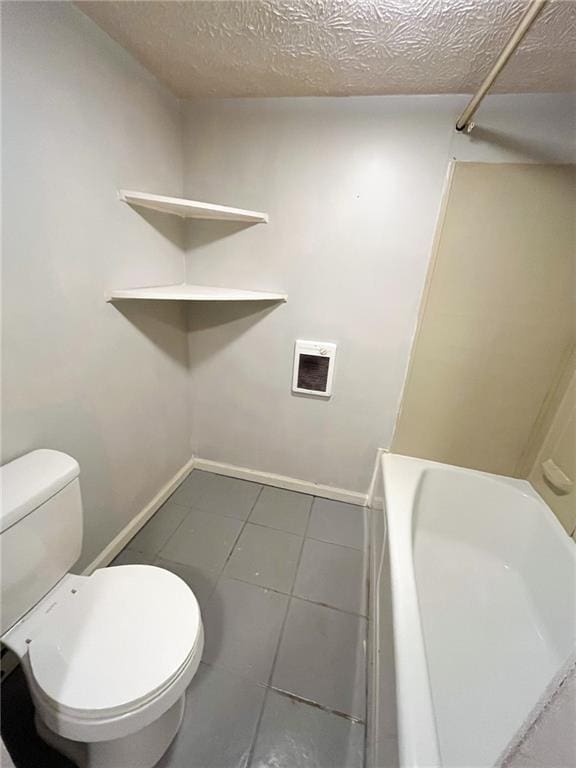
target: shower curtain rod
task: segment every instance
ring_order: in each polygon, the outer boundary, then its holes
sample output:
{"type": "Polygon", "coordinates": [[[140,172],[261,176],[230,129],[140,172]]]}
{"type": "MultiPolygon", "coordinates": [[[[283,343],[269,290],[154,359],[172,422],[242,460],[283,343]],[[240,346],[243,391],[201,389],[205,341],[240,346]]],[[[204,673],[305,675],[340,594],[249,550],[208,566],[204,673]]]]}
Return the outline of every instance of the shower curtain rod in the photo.
{"type": "Polygon", "coordinates": [[[531,0],[513,33],[499,55],[490,71],[456,122],[456,130],[460,132],[465,131],[469,133],[475,125],[471,120],[486,94],[530,28],[548,0],[531,0]]]}

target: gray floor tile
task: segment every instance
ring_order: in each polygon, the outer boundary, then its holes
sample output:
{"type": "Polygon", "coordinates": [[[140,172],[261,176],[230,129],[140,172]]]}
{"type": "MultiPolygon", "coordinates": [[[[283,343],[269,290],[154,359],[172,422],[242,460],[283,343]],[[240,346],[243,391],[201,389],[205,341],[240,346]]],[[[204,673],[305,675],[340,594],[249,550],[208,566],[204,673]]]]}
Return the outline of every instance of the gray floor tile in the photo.
{"type": "Polygon", "coordinates": [[[251,768],[362,768],[364,745],[364,726],[333,714],[294,700],[270,690],[267,697],[251,764],[251,768]]]}
{"type": "Polygon", "coordinates": [[[184,580],[190,587],[195,595],[203,612],[215,588],[219,572],[200,568],[196,566],[186,565],[159,558],[154,561],[155,565],[162,567],[174,573],[184,580]]]}
{"type": "Polygon", "coordinates": [[[209,485],[202,494],[195,506],[205,511],[221,514],[243,520],[248,518],[262,488],[261,485],[228,477],[213,475],[209,485]]]}
{"type": "Polygon", "coordinates": [[[174,502],[171,498],[161,507],[129,543],[129,549],[155,556],[182,522],[189,512],[188,508],[174,502]]]}
{"type": "Polygon", "coordinates": [[[149,565],[152,564],[152,557],[143,553],[135,551],[129,548],[126,548],[108,565],[113,566],[139,564],[145,564],[149,565]]]}
{"type": "Polygon", "coordinates": [[[281,641],[273,677],[274,686],[337,711],[362,719],[365,715],[365,653],[366,619],[293,598],[290,604],[285,627],[281,641]]]}
{"type": "Polygon", "coordinates": [[[172,745],[158,764],[156,768],[246,768],[251,744],[261,711],[265,689],[254,684],[224,669],[201,664],[186,694],[186,708],[183,723],[172,745]]]}
{"type": "Polygon", "coordinates": [[[295,534],[304,535],[307,525],[313,498],[312,496],[275,488],[265,487],[262,492],[249,518],[250,522],[256,523],[295,534]]]}
{"type": "Polygon", "coordinates": [[[288,533],[247,523],[242,533],[224,571],[225,575],[290,594],[293,584],[302,542],[301,538],[288,533]]]}
{"type": "Polygon", "coordinates": [[[261,683],[268,682],[289,598],[278,593],[238,581],[223,578],[219,582],[208,604],[204,617],[206,642],[203,660],[228,668],[261,683]]]}
{"type": "Polygon", "coordinates": [[[363,549],[364,545],[364,507],[324,499],[316,498],[313,505],[307,535],[309,537],[331,543],[363,549]]]}
{"type": "Polygon", "coordinates": [[[216,476],[214,474],[197,470],[193,470],[170,497],[170,500],[190,508],[197,505],[203,495],[209,488],[213,480],[216,476]]]}
{"type": "Polygon", "coordinates": [[[306,538],[295,582],[293,593],[298,596],[344,610],[366,615],[366,585],[364,555],[362,551],[347,547],[306,538]]]}
{"type": "Polygon", "coordinates": [[[235,543],[242,526],[242,521],[193,509],[189,513],[176,532],[160,551],[159,556],[167,560],[210,570],[221,570],[235,543]]]}

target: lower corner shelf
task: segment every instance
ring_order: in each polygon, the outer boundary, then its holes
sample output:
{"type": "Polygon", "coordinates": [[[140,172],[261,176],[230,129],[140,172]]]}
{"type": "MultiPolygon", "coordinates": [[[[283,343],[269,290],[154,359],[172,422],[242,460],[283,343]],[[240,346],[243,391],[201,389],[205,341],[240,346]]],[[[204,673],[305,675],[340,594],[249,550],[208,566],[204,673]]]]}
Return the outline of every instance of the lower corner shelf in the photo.
{"type": "Polygon", "coordinates": [[[275,292],[259,291],[196,285],[183,284],[111,290],[105,299],[110,302],[123,300],[150,300],[203,302],[210,301],[270,301],[283,302],[287,301],[287,295],[275,292]]]}

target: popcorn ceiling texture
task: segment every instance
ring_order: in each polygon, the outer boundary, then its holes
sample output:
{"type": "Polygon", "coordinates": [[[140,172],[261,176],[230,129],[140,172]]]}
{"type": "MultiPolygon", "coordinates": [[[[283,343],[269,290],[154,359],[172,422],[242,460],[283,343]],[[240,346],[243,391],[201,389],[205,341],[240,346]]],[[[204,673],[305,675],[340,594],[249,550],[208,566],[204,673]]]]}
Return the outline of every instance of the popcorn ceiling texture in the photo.
{"type": "MultiPolygon", "coordinates": [[[[129,51],[180,98],[207,97],[468,93],[475,91],[515,26],[526,4],[523,0],[257,0],[121,1],[87,0],[75,4],[129,51]]],[[[576,1],[556,0],[547,5],[493,89],[497,92],[568,91],[576,87],[576,1]]]]}

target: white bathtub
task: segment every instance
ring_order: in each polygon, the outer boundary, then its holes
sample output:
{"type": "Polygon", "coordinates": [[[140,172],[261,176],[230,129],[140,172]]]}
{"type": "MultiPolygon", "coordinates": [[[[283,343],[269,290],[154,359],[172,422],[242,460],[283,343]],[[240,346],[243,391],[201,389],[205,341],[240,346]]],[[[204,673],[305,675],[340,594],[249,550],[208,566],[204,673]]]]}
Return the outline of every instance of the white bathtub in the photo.
{"type": "Polygon", "coordinates": [[[574,661],[576,639],[576,547],[529,483],[422,460],[387,454],[382,459],[384,511],[373,513],[372,594],[372,683],[370,689],[371,765],[388,766],[397,761],[403,768],[441,766],[467,768],[500,765],[574,661]]]}

